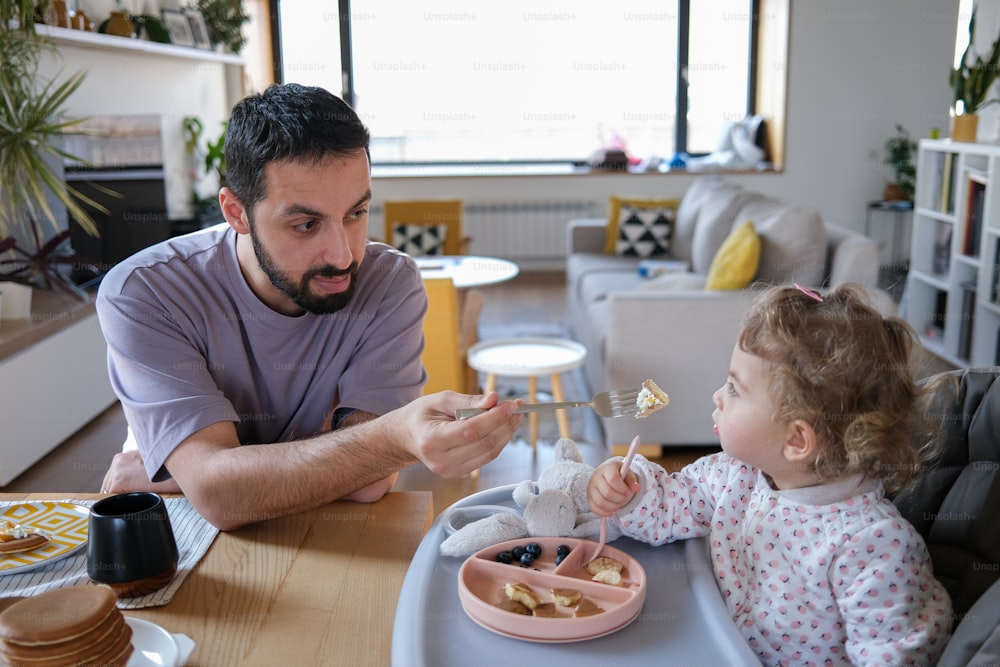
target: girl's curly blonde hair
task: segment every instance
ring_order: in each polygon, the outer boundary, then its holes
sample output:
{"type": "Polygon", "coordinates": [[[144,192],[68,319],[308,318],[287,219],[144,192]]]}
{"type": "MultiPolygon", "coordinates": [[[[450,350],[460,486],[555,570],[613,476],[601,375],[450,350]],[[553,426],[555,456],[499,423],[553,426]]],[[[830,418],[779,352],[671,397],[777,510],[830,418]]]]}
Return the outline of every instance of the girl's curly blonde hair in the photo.
{"type": "Polygon", "coordinates": [[[738,341],[740,348],[772,363],[771,391],[776,407],[775,421],[783,424],[799,418],[814,426],[820,446],[814,469],[820,481],[830,481],[859,473],[882,480],[888,494],[895,493],[919,476],[936,452],[937,426],[926,417],[925,407],[934,388],[918,386],[910,356],[916,337],[912,327],[896,316],[883,317],[872,305],[861,285],[845,284],[834,289],[821,298],[796,287],[771,287],[756,298],[742,326],[738,341]]]}

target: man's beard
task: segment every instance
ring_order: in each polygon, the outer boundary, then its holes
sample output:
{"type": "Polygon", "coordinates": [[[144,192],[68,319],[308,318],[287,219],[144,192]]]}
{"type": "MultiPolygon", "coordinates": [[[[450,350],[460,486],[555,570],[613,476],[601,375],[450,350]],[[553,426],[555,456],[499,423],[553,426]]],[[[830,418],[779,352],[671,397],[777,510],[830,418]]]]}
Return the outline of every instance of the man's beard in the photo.
{"type": "Polygon", "coordinates": [[[252,222],[249,226],[252,245],[259,265],[274,286],[297,305],[309,313],[318,314],[328,314],[336,312],[345,307],[351,299],[355,290],[355,280],[358,270],[358,265],[356,261],[345,269],[338,269],[330,265],[325,265],[308,269],[297,284],[291,277],[283,273],[257,237],[252,222]],[[347,289],[339,293],[319,295],[313,292],[309,286],[311,279],[315,277],[331,278],[349,274],[350,280],[347,289]]]}

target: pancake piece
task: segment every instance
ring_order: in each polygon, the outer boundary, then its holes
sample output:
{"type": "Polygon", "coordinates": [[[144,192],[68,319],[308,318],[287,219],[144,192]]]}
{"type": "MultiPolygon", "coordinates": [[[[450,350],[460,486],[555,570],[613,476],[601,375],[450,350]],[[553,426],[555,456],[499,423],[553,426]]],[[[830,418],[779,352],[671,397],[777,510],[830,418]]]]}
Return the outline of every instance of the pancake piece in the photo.
{"type": "Polygon", "coordinates": [[[512,600],[519,602],[529,609],[533,610],[542,602],[531,588],[526,584],[520,583],[506,583],[504,589],[507,596],[512,600]]]}
{"type": "Polygon", "coordinates": [[[532,610],[532,615],[538,617],[542,617],[555,618],[559,617],[555,603],[541,603],[532,610]]]}
{"type": "Polygon", "coordinates": [[[644,418],[669,404],[669,396],[650,379],[646,379],[643,383],[636,402],[637,411],[635,415],[636,418],[644,418]]]}
{"type": "Polygon", "coordinates": [[[587,598],[583,598],[575,608],[575,617],[583,617],[595,615],[604,612],[604,609],[597,605],[591,600],[587,598]]]}
{"type": "Polygon", "coordinates": [[[49,542],[50,538],[39,531],[26,528],[3,519],[0,523],[0,554],[8,554],[33,550],[49,542]]]}
{"type": "Polygon", "coordinates": [[[555,601],[557,603],[562,606],[572,606],[578,603],[582,597],[582,594],[579,590],[567,588],[552,588],[550,590],[555,601]]]}
{"type": "Polygon", "coordinates": [[[604,556],[601,556],[594,559],[589,563],[587,565],[588,574],[595,575],[604,570],[610,570],[620,572],[624,569],[624,565],[622,562],[612,558],[604,556]]]}
{"type": "Polygon", "coordinates": [[[523,615],[531,615],[533,612],[521,603],[505,597],[499,601],[496,606],[506,611],[523,615]]]}

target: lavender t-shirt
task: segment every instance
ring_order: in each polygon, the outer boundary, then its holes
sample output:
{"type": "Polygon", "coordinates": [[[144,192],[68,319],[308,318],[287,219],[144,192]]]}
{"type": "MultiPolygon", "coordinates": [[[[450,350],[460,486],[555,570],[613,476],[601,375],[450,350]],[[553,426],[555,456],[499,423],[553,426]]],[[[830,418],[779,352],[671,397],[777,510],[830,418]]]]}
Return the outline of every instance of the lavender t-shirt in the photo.
{"type": "Polygon", "coordinates": [[[267,307],[249,288],[236,261],[236,233],[226,224],[159,243],[119,263],[103,279],[97,299],[97,311],[108,346],[109,375],[151,479],[157,481],[170,477],[163,464],[175,447],[198,430],[222,421],[234,422],[242,444],[274,443],[310,436],[323,430],[334,408],[384,414],[418,397],[426,378],[421,362],[423,316],[428,302],[418,270],[412,259],[381,243],[370,242],[356,279],[356,291],[348,307],[329,315],[284,316],[267,307]]]}

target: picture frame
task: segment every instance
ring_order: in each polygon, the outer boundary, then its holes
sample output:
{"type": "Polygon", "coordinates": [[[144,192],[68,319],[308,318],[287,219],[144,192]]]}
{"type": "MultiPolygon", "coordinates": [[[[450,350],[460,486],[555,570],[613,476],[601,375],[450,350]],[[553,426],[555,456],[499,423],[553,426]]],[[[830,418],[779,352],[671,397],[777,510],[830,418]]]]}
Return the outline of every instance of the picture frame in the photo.
{"type": "Polygon", "coordinates": [[[190,21],[183,11],[164,9],[161,12],[162,19],[170,37],[172,45],[195,47],[195,42],[190,21]]]}
{"type": "Polygon", "coordinates": [[[197,10],[188,9],[183,12],[189,21],[194,43],[197,48],[206,49],[213,49],[208,30],[202,14],[197,10]]]}

